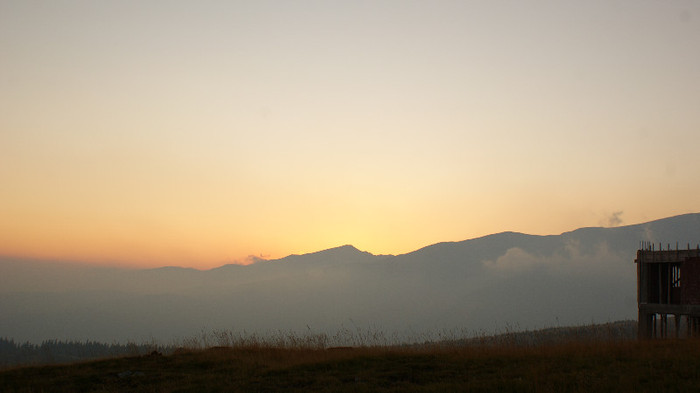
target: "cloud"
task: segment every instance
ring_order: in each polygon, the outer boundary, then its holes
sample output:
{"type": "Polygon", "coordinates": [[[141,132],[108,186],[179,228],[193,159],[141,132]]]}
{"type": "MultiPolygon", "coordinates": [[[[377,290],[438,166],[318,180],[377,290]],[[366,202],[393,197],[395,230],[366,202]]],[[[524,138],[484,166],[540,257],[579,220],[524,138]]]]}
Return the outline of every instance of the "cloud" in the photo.
{"type": "Polygon", "coordinates": [[[609,227],[615,227],[621,225],[623,221],[620,216],[623,214],[623,211],[616,211],[611,214],[608,218],[607,225],[609,227]]]}
{"type": "Polygon", "coordinates": [[[486,260],[482,262],[484,267],[493,271],[508,272],[523,272],[536,269],[544,269],[552,273],[568,275],[594,275],[601,274],[626,276],[630,267],[634,265],[631,258],[612,250],[606,241],[584,246],[577,240],[564,242],[563,248],[548,255],[539,255],[530,253],[518,247],[510,248],[502,255],[494,260],[486,260]]]}
{"type": "Polygon", "coordinates": [[[522,270],[531,268],[537,265],[542,265],[552,262],[547,258],[538,258],[518,247],[514,247],[507,250],[505,254],[492,261],[490,260],[482,262],[488,268],[499,270],[522,270]]]}

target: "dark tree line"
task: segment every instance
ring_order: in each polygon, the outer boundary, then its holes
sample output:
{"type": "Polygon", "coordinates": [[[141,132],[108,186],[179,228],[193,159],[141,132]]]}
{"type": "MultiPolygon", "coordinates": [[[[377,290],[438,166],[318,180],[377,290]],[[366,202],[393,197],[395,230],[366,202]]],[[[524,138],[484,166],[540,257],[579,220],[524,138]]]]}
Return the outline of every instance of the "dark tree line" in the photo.
{"type": "Polygon", "coordinates": [[[44,340],[41,344],[23,343],[17,343],[12,339],[0,338],[0,367],[6,367],[20,365],[33,365],[59,363],[66,363],[103,358],[123,356],[136,356],[149,354],[155,351],[168,353],[172,352],[173,348],[153,345],[154,344],[137,344],[133,343],[123,344],[108,344],[92,341],[79,342],[73,341],[44,340]]]}

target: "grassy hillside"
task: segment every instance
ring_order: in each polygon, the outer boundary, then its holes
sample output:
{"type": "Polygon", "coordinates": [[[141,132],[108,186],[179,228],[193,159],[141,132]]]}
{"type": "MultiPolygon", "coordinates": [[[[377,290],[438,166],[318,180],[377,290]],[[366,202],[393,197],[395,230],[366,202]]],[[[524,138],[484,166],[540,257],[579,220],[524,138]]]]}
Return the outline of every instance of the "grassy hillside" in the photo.
{"type": "Polygon", "coordinates": [[[596,340],[580,339],[533,345],[519,345],[503,343],[497,345],[465,346],[428,345],[405,347],[378,347],[319,349],[285,349],[253,345],[233,348],[220,347],[203,350],[182,351],[166,356],[158,354],[102,360],[70,365],[23,367],[0,372],[0,392],[213,392],[236,391],[265,392],[280,391],[303,392],[393,392],[498,391],[549,392],[632,391],[636,392],[695,391],[700,384],[700,340],[671,340],[639,342],[635,340],[596,340]]]}

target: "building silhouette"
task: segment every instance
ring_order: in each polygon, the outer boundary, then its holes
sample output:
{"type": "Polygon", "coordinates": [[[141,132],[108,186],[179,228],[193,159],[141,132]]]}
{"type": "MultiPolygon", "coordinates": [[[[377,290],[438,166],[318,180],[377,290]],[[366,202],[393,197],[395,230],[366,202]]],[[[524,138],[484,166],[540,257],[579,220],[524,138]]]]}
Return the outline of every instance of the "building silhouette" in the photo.
{"type": "Polygon", "coordinates": [[[691,250],[689,243],[686,249],[678,249],[678,244],[673,250],[669,243],[665,250],[661,244],[657,249],[655,244],[643,242],[637,253],[635,261],[637,268],[638,330],[638,337],[643,338],[655,338],[700,336],[700,247],[691,250]],[[672,331],[667,330],[671,321],[672,331]]]}

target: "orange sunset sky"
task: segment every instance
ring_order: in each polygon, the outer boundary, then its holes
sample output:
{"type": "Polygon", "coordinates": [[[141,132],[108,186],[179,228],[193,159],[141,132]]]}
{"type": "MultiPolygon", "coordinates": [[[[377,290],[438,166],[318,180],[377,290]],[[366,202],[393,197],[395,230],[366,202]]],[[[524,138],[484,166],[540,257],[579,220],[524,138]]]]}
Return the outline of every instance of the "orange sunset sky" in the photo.
{"type": "Polygon", "coordinates": [[[595,1],[22,1],[0,1],[0,255],[142,267],[177,265],[204,269],[247,259],[248,254],[276,258],[350,244],[375,254],[408,252],[436,242],[462,240],[507,230],[538,234],[556,234],[584,226],[631,224],[700,210],[700,2],[643,0],[595,1]]]}

